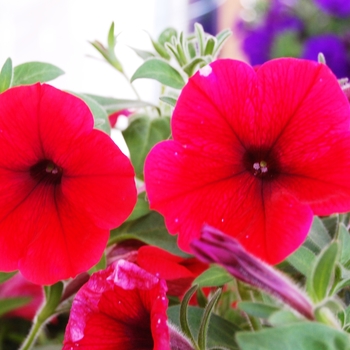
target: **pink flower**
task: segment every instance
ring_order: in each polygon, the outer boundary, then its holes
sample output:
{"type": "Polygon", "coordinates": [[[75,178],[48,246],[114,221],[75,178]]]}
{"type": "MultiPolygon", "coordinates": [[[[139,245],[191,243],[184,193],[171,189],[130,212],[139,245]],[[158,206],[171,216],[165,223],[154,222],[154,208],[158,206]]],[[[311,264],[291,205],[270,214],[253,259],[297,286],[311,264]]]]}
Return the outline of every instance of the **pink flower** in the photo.
{"type": "Polygon", "coordinates": [[[122,109],[124,110],[120,110],[113,113],[108,116],[111,127],[115,127],[116,124],[120,116],[122,116],[129,117],[133,112],[131,110],[127,109],[122,109]]]}
{"type": "Polygon", "coordinates": [[[40,284],[49,284],[74,276],[88,269],[98,262],[104,250],[111,229],[121,224],[131,212],[136,202],[136,190],[134,180],[134,172],[130,162],[108,136],[101,131],[93,129],[93,117],[87,106],[78,98],[48,85],[37,85],[17,87],[0,94],[0,271],[10,271],[19,269],[28,280],[40,284]]]}
{"type": "Polygon", "coordinates": [[[166,296],[167,287],[164,281],[149,273],[132,263],[125,260],[119,260],[107,268],[92,275],[90,279],[80,290],[74,299],[69,320],[65,334],[63,350],[79,349],[110,350],[118,349],[131,350],[170,350],[170,340],[166,313],[168,302],[166,296]]]}
{"type": "Polygon", "coordinates": [[[336,78],[327,66],[310,61],[287,58],[273,60],[262,65],[256,71],[245,63],[233,60],[219,60],[201,69],[192,77],[184,88],[177,102],[172,121],[173,140],[161,142],[152,149],[146,161],[145,168],[146,187],[151,207],[165,216],[167,228],[173,234],[179,233],[179,246],[186,251],[190,251],[190,242],[199,236],[203,223],[214,226],[239,240],[248,251],[272,264],[280,262],[300,246],[308,233],[314,214],[321,215],[350,211],[350,159],[349,104],[336,78]]]}
{"type": "Polygon", "coordinates": [[[12,311],[5,315],[24,318],[29,320],[33,319],[44,300],[44,295],[43,288],[39,285],[34,284],[28,281],[19,273],[17,273],[12,277],[8,280],[0,284],[0,299],[12,298],[21,297],[29,297],[29,300],[27,304],[12,311]]]}

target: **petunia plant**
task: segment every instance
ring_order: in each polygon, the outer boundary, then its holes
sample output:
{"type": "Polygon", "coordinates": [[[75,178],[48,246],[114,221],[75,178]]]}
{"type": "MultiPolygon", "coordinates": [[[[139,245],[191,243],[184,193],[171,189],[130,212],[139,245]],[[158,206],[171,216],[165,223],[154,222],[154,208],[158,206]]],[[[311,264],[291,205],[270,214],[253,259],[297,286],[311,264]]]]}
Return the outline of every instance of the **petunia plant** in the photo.
{"type": "MultiPolygon", "coordinates": [[[[129,78],[118,55],[118,39],[112,23],[105,43],[98,40],[90,42],[109,65],[130,82],[135,94],[135,100],[59,90],[48,83],[64,72],[50,63],[30,62],[14,67],[10,58],[4,62],[0,74],[0,349],[85,350],[139,349],[150,350],[257,350],[286,349],[317,350],[321,349],[350,350],[350,311],[349,300],[350,270],[350,119],[348,78],[338,80],[335,70],[325,64],[324,55],[320,52],[318,61],[284,57],[255,66],[233,59],[219,59],[220,49],[231,33],[228,29],[215,36],[205,33],[201,25],[196,23],[192,34],[178,33],[174,28],[166,28],[157,39],[149,37],[153,48],[150,52],[132,48],[144,61],[129,78]],[[143,101],[131,83],[138,79],[153,79],[161,85],[158,104],[143,101]],[[112,128],[120,129],[128,148],[128,155],[124,154],[109,135],[112,128]]],[[[319,6],[326,9],[328,2],[319,0],[319,6]]],[[[298,26],[294,21],[282,25],[298,26]]]]}

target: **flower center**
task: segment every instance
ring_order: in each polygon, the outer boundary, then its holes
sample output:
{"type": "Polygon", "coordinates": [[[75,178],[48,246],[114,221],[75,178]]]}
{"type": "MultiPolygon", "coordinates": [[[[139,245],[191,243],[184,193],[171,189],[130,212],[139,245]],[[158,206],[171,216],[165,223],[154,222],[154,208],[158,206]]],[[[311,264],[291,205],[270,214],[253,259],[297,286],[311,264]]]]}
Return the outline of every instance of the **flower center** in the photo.
{"type": "Polygon", "coordinates": [[[261,176],[267,173],[268,171],[267,162],[263,160],[259,161],[261,162],[257,162],[253,163],[253,175],[256,176],[261,176]]]}
{"type": "Polygon", "coordinates": [[[30,168],[30,174],[32,178],[39,182],[50,185],[57,185],[61,183],[62,173],[63,175],[63,169],[55,164],[54,162],[50,160],[45,159],[40,161],[31,167],[30,168]]]}
{"type": "Polygon", "coordinates": [[[252,148],[247,150],[243,157],[243,163],[245,168],[249,172],[254,176],[261,179],[267,180],[271,180],[276,178],[281,171],[280,167],[280,163],[278,157],[272,152],[268,149],[252,148]]]}

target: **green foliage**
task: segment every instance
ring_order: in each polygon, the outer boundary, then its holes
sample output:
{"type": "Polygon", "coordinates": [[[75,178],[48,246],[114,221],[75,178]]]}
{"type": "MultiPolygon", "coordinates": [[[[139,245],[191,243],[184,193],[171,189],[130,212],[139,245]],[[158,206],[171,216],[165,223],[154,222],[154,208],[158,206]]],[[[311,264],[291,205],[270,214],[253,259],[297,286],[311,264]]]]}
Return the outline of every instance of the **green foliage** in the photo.
{"type": "Polygon", "coordinates": [[[0,299],[0,317],[5,314],[9,312],[25,305],[29,303],[31,299],[30,297],[16,297],[12,298],[8,298],[0,299]]]}
{"type": "Polygon", "coordinates": [[[5,62],[1,70],[0,75],[0,93],[1,93],[5,91],[11,87],[13,78],[13,71],[12,62],[11,58],[8,58],[5,62]]]}
{"type": "Polygon", "coordinates": [[[256,332],[239,332],[236,336],[237,342],[241,350],[296,350],[294,349],[303,350],[350,350],[350,340],[347,334],[340,331],[321,324],[308,322],[300,322],[273,328],[266,329],[256,332]]]}
{"type": "Polygon", "coordinates": [[[174,68],[170,64],[163,60],[158,58],[151,58],[144,62],[136,71],[131,78],[131,82],[137,79],[143,78],[147,78],[154,79],[165,85],[176,89],[180,89],[184,86],[185,82],[183,78],[179,72],[174,68]]]}
{"type": "Polygon", "coordinates": [[[232,281],[233,277],[222,267],[214,265],[197,277],[192,283],[193,285],[197,285],[200,287],[219,287],[231,281],[232,281]]]}
{"type": "Polygon", "coordinates": [[[153,211],[150,212],[150,213],[136,220],[126,222],[118,228],[111,231],[111,237],[110,235],[109,245],[128,239],[136,239],[150,245],[157,246],[179,256],[188,257],[188,255],[179,249],[176,241],[177,237],[169,234],[165,226],[163,217],[159,214],[153,211]]]}
{"type": "Polygon", "coordinates": [[[132,121],[127,129],[122,132],[130,152],[130,157],[136,173],[136,175],[139,179],[143,179],[143,171],[145,158],[151,149],[156,143],[169,138],[171,133],[170,128],[170,118],[167,117],[153,118],[146,116],[139,116],[132,121]]]}
{"type": "MultiPolygon", "coordinates": [[[[207,348],[217,348],[222,347],[226,349],[233,350],[237,350],[239,349],[234,338],[234,334],[239,330],[235,325],[228,321],[212,313],[209,323],[207,335],[207,348]]],[[[187,310],[188,320],[191,332],[196,340],[198,337],[199,330],[204,312],[202,308],[193,307],[189,306],[187,310]]],[[[180,327],[180,306],[176,305],[168,308],[168,316],[170,321],[174,324],[180,327]]]]}
{"type": "Polygon", "coordinates": [[[12,86],[27,85],[33,84],[38,82],[42,82],[41,83],[50,81],[64,74],[64,71],[54,65],[49,63],[37,62],[28,62],[19,65],[14,68],[13,75],[13,79],[12,86]]]}

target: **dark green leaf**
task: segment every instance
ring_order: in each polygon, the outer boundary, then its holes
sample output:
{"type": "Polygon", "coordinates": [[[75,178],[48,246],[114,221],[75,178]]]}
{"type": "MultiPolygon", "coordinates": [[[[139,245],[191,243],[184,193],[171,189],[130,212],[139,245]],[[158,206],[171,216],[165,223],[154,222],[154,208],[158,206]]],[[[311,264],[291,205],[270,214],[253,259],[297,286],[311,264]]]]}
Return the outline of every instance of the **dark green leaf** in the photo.
{"type": "Polygon", "coordinates": [[[207,40],[206,44],[205,49],[204,55],[206,56],[209,55],[213,55],[214,49],[216,45],[216,38],[212,37],[209,37],[207,40]]]}
{"type": "Polygon", "coordinates": [[[238,308],[243,311],[252,316],[260,318],[268,318],[274,313],[279,310],[280,310],[278,307],[261,303],[246,301],[242,301],[238,303],[238,308]]]}
{"type": "Polygon", "coordinates": [[[176,89],[180,89],[184,86],[185,82],[180,73],[167,62],[157,58],[153,58],[146,61],[139,67],[131,78],[131,82],[137,79],[144,78],[154,79],[165,85],[176,89]]]}
{"type": "Polygon", "coordinates": [[[239,332],[236,336],[237,341],[241,350],[322,350],[350,350],[350,340],[347,334],[319,323],[311,322],[300,322],[273,328],[266,329],[256,332],[239,332]]]}
{"type": "Polygon", "coordinates": [[[137,239],[147,244],[157,246],[168,251],[169,252],[182,257],[188,257],[188,255],[179,249],[176,242],[177,238],[175,235],[170,235],[165,226],[163,217],[156,212],[152,211],[150,213],[136,220],[125,223],[118,228],[111,231],[109,245],[118,242],[128,239],[137,239]]]}
{"type": "Polygon", "coordinates": [[[0,283],[2,283],[6,281],[12,277],[18,272],[16,271],[12,272],[8,272],[10,273],[3,272],[0,272],[0,283]]]}
{"type": "Polygon", "coordinates": [[[10,88],[12,83],[13,77],[13,71],[12,62],[11,58],[8,58],[5,62],[1,70],[0,77],[0,93],[4,92],[5,91],[10,88]]]}
{"type": "Polygon", "coordinates": [[[329,246],[324,249],[317,257],[312,267],[310,277],[307,282],[307,288],[308,294],[312,297],[315,302],[320,302],[326,297],[331,286],[331,282],[334,272],[335,265],[337,258],[339,242],[332,242],[329,246]]]}
{"type": "Polygon", "coordinates": [[[136,205],[133,211],[129,217],[128,217],[127,221],[132,221],[144,216],[150,213],[149,204],[145,197],[146,196],[145,193],[142,193],[138,196],[136,205]]]}
{"type": "Polygon", "coordinates": [[[110,124],[109,121],[108,116],[104,108],[98,103],[95,100],[84,94],[73,93],[77,96],[81,98],[88,106],[89,107],[94,118],[94,127],[98,129],[103,131],[109,135],[111,130],[110,124]]]}
{"type": "Polygon", "coordinates": [[[202,67],[208,63],[201,57],[196,57],[184,67],[183,66],[184,73],[185,71],[187,75],[188,74],[189,77],[193,75],[196,70],[197,66],[202,67]]]}
{"type": "Polygon", "coordinates": [[[175,107],[177,100],[174,98],[167,96],[160,96],[160,98],[159,98],[161,101],[166,103],[173,107],[175,107]]]}
{"type": "Polygon", "coordinates": [[[18,297],[14,298],[8,298],[0,299],[0,317],[5,314],[9,312],[25,305],[29,303],[31,299],[30,297],[18,297]]]}
{"type": "Polygon", "coordinates": [[[94,100],[99,104],[104,107],[104,108],[108,114],[111,114],[117,111],[119,111],[125,109],[137,109],[151,106],[153,107],[157,107],[149,102],[137,100],[121,99],[116,99],[111,97],[107,97],[90,94],[84,94],[84,96],[88,96],[94,100]]]}
{"type": "MultiPolygon", "coordinates": [[[[238,350],[238,347],[233,336],[238,329],[235,325],[228,321],[214,314],[210,318],[208,333],[207,334],[207,347],[209,348],[216,347],[224,347],[231,350],[238,350]]],[[[203,313],[203,309],[189,306],[187,311],[188,313],[188,319],[191,330],[194,336],[197,337],[199,328],[201,321],[203,313]]],[[[168,308],[168,316],[170,321],[174,324],[180,327],[179,316],[180,305],[176,305],[168,308]]]]}
{"type": "Polygon", "coordinates": [[[145,159],[152,147],[157,143],[163,140],[168,139],[171,133],[170,128],[170,118],[166,117],[152,119],[147,116],[141,116],[132,121],[127,129],[123,131],[124,138],[129,149],[131,161],[133,165],[138,178],[143,179],[143,171],[145,159]]]}
{"type": "Polygon", "coordinates": [[[222,267],[215,265],[209,268],[209,269],[205,271],[193,281],[192,285],[196,284],[200,286],[201,287],[219,287],[233,280],[233,277],[222,267]]]}
{"type": "Polygon", "coordinates": [[[12,86],[24,85],[28,85],[33,84],[39,82],[43,83],[44,82],[50,81],[64,74],[64,71],[57,67],[53,65],[48,63],[38,62],[28,62],[17,66],[14,69],[13,81],[12,86]]]}

